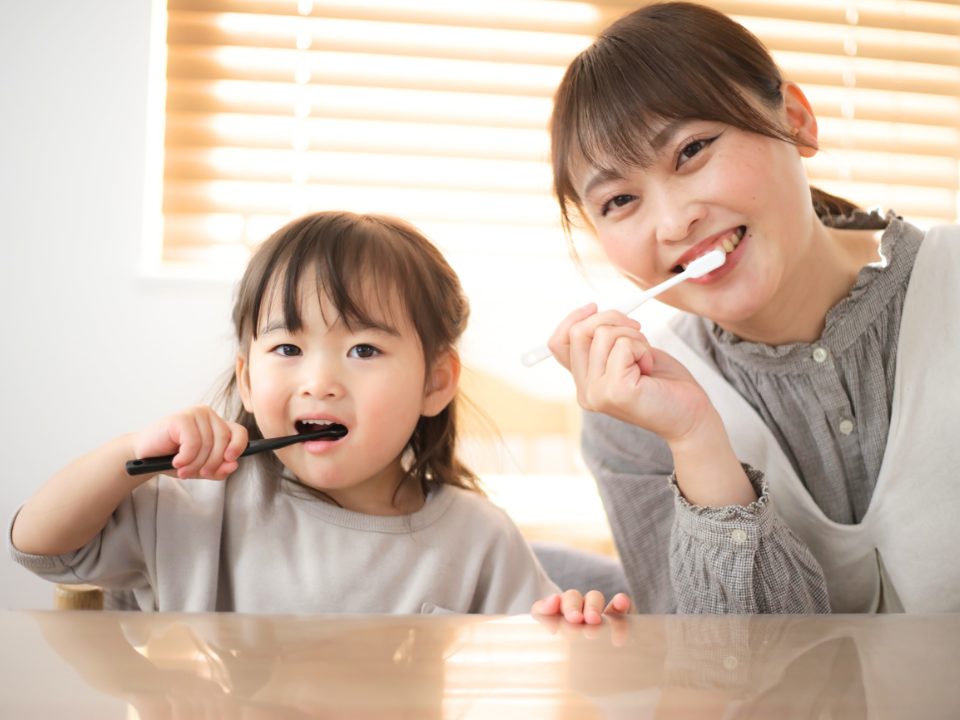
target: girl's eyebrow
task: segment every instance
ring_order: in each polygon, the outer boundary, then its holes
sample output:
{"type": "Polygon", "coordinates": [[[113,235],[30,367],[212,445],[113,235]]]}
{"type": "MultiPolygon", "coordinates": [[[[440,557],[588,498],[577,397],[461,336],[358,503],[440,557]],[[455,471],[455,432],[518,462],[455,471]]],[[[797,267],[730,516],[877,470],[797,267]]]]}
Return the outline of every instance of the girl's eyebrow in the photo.
{"type": "Polygon", "coordinates": [[[352,324],[354,330],[361,331],[367,330],[372,331],[378,331],[392,336],[399,337],[400,333],[397,329],[390,325],[373,321],[367,322],[354,321],[352,324]]]}
{"type": "Polygon", "coordinates": [[[258,334],[262,336],[274,332],[287,330],[287,323],[282,319],[278,319],[269,322],[260,328],[258,334]]]}

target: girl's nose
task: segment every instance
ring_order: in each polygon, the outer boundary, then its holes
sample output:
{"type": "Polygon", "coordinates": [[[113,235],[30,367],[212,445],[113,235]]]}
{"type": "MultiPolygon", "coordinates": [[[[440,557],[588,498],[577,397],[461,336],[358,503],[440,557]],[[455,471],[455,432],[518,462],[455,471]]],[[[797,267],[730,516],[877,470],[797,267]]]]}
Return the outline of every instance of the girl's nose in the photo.
{"type": "Polygon", "coordinates": [[[341,397],[345,394],[345,389],[335,368],[327,364],[311,363],[303,368],[300,380],[300,393],[305,396],[309,396],[319,399],[335,399],[341,397]]]}

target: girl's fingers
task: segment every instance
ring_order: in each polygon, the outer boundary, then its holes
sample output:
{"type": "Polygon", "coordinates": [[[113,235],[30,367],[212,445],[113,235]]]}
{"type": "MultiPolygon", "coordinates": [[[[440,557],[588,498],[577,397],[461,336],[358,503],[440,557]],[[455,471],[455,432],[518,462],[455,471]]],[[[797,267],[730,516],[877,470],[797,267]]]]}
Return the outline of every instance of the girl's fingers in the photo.
{"type": "Polygon", "coordinates": [[[629,596],[624,593],[616,593],[602,613],[609,616],[619,616],[629,614],[632,608],[632,602],[629,596]]]}
{"type": "Polygon", "coordinates": [[[221,471],[228,462],[225,456],[232,434],[232,428],[218,416],[208,418],[211,435],[211,444],[208,457],[199,471],[199,477],[215,479],[220,479],[221,471]]]}
{"type": "Polygon", "coordinates": [[[535,601],[531,609],[531,614],[538,615],[559,615],[561,608],[561,598],[560,594],[554,594],[545,598],[535,601]]]}
{"type": "Polygon", "coordinates": [[[170,437],[179,446],[172,462],[174,468],[179,475],[181,469],[190,467],[196,458],[201,448],[202,438],[195,417],[189,414],[182,414],[171,419],[170,437]]]}
{"type": "Polygon", "coordinates": [[[601,623],[602,619],[602,614],[604,609],[605,599],[602,593],[596,590],[591,590],[584,596],[584,602],[583,617],[585,622],[590,625],[596,625],[601,623]]]}
{"type": "Polygon", "coordinates": [[[184,478],[201,476],[202,469],[210,457],[214,441],[214,432],[209,415],[201,408],[195,408],[192,414],[199,440],[199,444],[191,462],[178,468],[178,477],[184,478]]]}
{"type": "Polygon", "coordinates": [[[583,613],[584,601],[583,595],[578,591],[574,589],[570,589],[563,593],[561,599],[561,612],[564,618],[569,622],[576,624],[582,623],[584,619],[583,613]]]}
{"type": "Polygon", "coordinates": [[[231,432],[230,440],[224,453],[224,459],[231,462],[238,460],[248,444],[248,432],[246,428],[240,424],[232,422],[228,424],[231,432]]]}

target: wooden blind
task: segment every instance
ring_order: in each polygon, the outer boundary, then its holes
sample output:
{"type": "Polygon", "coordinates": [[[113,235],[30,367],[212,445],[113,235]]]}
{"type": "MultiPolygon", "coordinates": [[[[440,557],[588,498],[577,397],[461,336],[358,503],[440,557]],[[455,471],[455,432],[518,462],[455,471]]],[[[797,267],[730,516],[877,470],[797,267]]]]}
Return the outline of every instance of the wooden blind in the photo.
{"type": "MultiPolygon", "coordinates": [[[[480,252],[536,261],[537,254],[563,245],[550,188],[546,125],[554,90],[567,63],[609,22],[635,7],[637,3],[538,0],[169,0],[163,215],[163,261],[172,264],[245,262],[250,248],[291,217],[327,207],[386,212],[412,220],[454,258],[480,252]]],[[[890,207],[924,225],[957,219],[960,182],[960,3],[904,0],[718,0],[709,3],[745,24],[768,45],[788,77],[802,84],[819,116],[824,151],[807,163],[811,181],[864,205],[890,207]]]]}

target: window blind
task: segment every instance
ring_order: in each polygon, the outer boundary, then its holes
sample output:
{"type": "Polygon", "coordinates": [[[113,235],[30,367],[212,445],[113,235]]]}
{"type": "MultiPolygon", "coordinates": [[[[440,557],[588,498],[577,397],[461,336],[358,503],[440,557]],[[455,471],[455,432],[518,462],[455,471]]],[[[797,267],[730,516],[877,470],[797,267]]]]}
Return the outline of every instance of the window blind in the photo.
{"type": "MultiPolygon", "coordinates": [[[[562,244],[550,189],[546,125],[553,92],[567,63],[607,24],[637,5],[630,2],[585,3],[561,0],[170,0],[168,6],[162,260],[169,263],[244,262],[252,247],[289,218],[316,208],[343,208],[399,214],[420,226],[449,253],[535,257],[562,244]]],[[[953,2],[798,0],[719,0],[708,3],[740,20],[766,43],[788,76],[803,85],[820,119],[822,152],[807,163],[812,183],[863,204],[887,206],[923,224],[957,219],[960,178],[960,5],[953,2]]]]}

